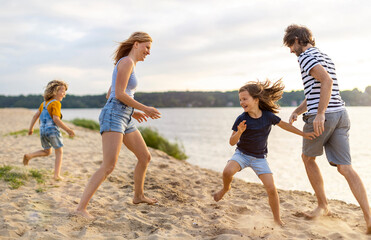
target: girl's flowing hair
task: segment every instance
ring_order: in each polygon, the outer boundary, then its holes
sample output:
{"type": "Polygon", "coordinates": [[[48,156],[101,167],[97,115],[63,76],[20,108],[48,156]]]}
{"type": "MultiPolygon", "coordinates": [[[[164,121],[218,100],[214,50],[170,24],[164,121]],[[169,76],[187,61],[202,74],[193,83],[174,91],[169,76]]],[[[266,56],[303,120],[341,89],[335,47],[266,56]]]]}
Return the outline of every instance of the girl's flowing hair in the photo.
{"type": "Polygon", "coordinates": [[[52,100],[50,99],[54,98],[57,93],[57,92],[61,86],[64,86],[67,92],[68,87],[67,83],[63,82],[65,81],[57,80],[53,80],[48,83],[44,92],[44,100],[47,101],[52,100]]]}
{"type": "Polygon", "coordinates": [[[128,39],[122,42],[119,42],[119,46],[116,50],[114,54],[114,64],[116,65],[119,60],[123,57],[128,56],[135,42],[143,43],[144,42],[152,42],[152,38],[147,33],[143,32],[134,32],[128,39]]]}
{"type": "Polygon", "coordinates": [[[255,99],[259,99],[259,108],[262,110],[269,111],[274,113],[278,113],[279,106],[276,102],[280,99],[282,98],[284,86],[281,80],[281,79],[273,83],[268,79],[267,78],[264,82],[256,81],[252,81],[243,86],[239,89],[239,93],[244,91],[248,91],[251,96],[255,99]]]}

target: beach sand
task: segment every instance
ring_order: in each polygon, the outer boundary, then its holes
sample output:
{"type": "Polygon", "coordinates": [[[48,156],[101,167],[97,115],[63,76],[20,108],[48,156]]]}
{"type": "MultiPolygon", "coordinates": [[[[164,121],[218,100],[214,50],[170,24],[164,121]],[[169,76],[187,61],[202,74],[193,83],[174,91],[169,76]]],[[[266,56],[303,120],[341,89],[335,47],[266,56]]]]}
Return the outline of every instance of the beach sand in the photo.
{"type": "Polygon", "coordinates": [[[329,200],[332,216],[319,218],[315,220],[305,220],[303,212],[316,208],[316,197],[307,192],[279,190],[282,219],[286,224],[283,228],[274,224],[265,189],[261,184],[248,183],[238,179],[233,180],[231,191],[219,202],[215,202],[212,197],[213,192],[220,189],[222,185],[222,174],[217,172],[194,166],[184,161],[179,161],[157,150],[151,149],[152,159],[148,169],[145,185],[146,196],[155,197],[159,202],[155,205],[132,205],[133,187],[133,172],[136,162],[135,156],[124,147],[121,152],[115,169],[94,195],[88,207],[89,212],[97,218],[93,221],[72,214],[90,177],[98,168],[102,161],[101,138],[99,133],[71,125],[77,135],[74,139],[64,138],[64,156],[62,165],[63,181],[54,181],[52,172],[54,168],[54,153],[48,157],[32,159],[26,168],[22,163],[23,154],[41,149],[40,141],[38,135],[26,136],[11,136],[7,133],[27,129],[34,113],[26,109],[0,109],[0,166],[9,165],[17,167],[22,171],[33,169],[45,170],[47,174],[45,184],[38,184],[32,177],[22,186],[17,189],[11,189],[6,182],[0,179],[0,239],[189,239],[371,239],[371,236],[365,235],[365,224],[361,210],[358,206],[335,200],[329,200]]]}

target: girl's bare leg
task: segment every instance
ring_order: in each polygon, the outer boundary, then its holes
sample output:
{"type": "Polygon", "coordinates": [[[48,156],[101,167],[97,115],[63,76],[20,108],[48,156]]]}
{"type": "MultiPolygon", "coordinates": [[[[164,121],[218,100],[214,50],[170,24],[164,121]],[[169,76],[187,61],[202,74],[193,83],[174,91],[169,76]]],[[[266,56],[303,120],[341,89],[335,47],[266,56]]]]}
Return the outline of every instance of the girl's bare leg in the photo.
{"type": "Polygon", "coordinates": [[[279,198],[277,190],[274,183],[273,177],[271,173],[267,174],[263,174],[259,175],[259,177],[264,185],[268,195],[269,203],[270,206],[274,217],[274,221],[278,224],[282,226],[285,223],[281,220],[280,215],[280,213],[279,198]]]}
{"type": "Polygon", "coordinates": [[[241,168],[239,164],[236,161],[230,160],[224,169],[223,174],[223,187],[220,191],[216,192],[213,196],[215,201],[217,202],[221,200],[225,194],[225,193],[229,191],[231,187],[231,183],[233,179],[233,177],[237,172],[241,170],[241,168]]]}

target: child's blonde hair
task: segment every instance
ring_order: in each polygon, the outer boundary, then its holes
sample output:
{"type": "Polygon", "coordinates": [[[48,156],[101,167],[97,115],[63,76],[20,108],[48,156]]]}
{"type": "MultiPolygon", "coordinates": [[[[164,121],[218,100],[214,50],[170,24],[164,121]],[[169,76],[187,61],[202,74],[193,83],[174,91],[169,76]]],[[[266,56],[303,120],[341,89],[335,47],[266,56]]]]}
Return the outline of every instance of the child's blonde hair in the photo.
{"type": "Polygon", "coordinates": [[[54,98],[57,93],[57,92],[61,86],[64,86],[66,91],[67,91],[68,87],[67,83],[63,81],[59,80],[53,80],[48,83],[44,92],[44,99],[45,101],[49,101],[50,99],[54,98]]]}
{"type": "Polygon", "coordinates": [[[280,99],[282,98],[284,86],[281,80],[281,79],[273,83],[268,79],[265,79],[267,80],[263,82],[257,81],[252,81],[243,86],[239,89],[239,93],[244,91],[248,91],[251,96],[255,99],[259,99],[259,108],[262,110],[269,111],[274,113],[278,113],[279,106],[276,102],[280,99]]]}

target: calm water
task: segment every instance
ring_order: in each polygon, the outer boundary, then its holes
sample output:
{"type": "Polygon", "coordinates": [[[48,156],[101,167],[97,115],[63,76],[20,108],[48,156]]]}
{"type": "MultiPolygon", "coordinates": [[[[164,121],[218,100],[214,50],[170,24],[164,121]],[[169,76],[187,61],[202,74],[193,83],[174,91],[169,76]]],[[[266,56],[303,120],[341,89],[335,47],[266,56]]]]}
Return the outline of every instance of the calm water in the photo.
{"type": "MultiPolygon", "coordinates": [[[[242,113],[242,108],[164,108],[159,109],[162,114],[162,118],[158,120],[150,120],[146,123],[136,126],[150,126],[156,128],[162,135],[170,140],[182,143],[189,158],[187,161],[198,166],[222,172],[227,161],[234,153],[235,147],[229,146],[229,138],[232,132],[231,128],[237,116],[242,113]]],[[[272,129],[268,143],[268,161],[273,172],[275,181],[278,188],[292,190],[303,190],[313,193],[300,157],[301,153],[301,137],[285,131],[275,125],[272,129]]],[[[365,185],[370,201],[371,199],[371,177],[369,173],[371,166],[371,157],[369,140],[371,136],[368,125],[371,117],[371,107],[347,107],[351,120],[350,142],[353,166],[361,177],[365,185]]],[[[326,193],[328,198],[340,199],[350,203],[356,203],[344,178],[337,172],[336,168],[330,166],[324,156],[320,156],[317,161],[324,177],[326,193]]],[[[100,109],[62,109],[64,119],[69,120],[79,117],[98,121],[100,109]]],[[[252,182],[261,182],[251,169],[245,169],[235,176],[252,182]]],[[[286,122],[294,108],[282,108],[278,115],[286,122]]],[[[302,129],[303,123],[300,118],[295,124],[296,128],[302,129]]]]}

